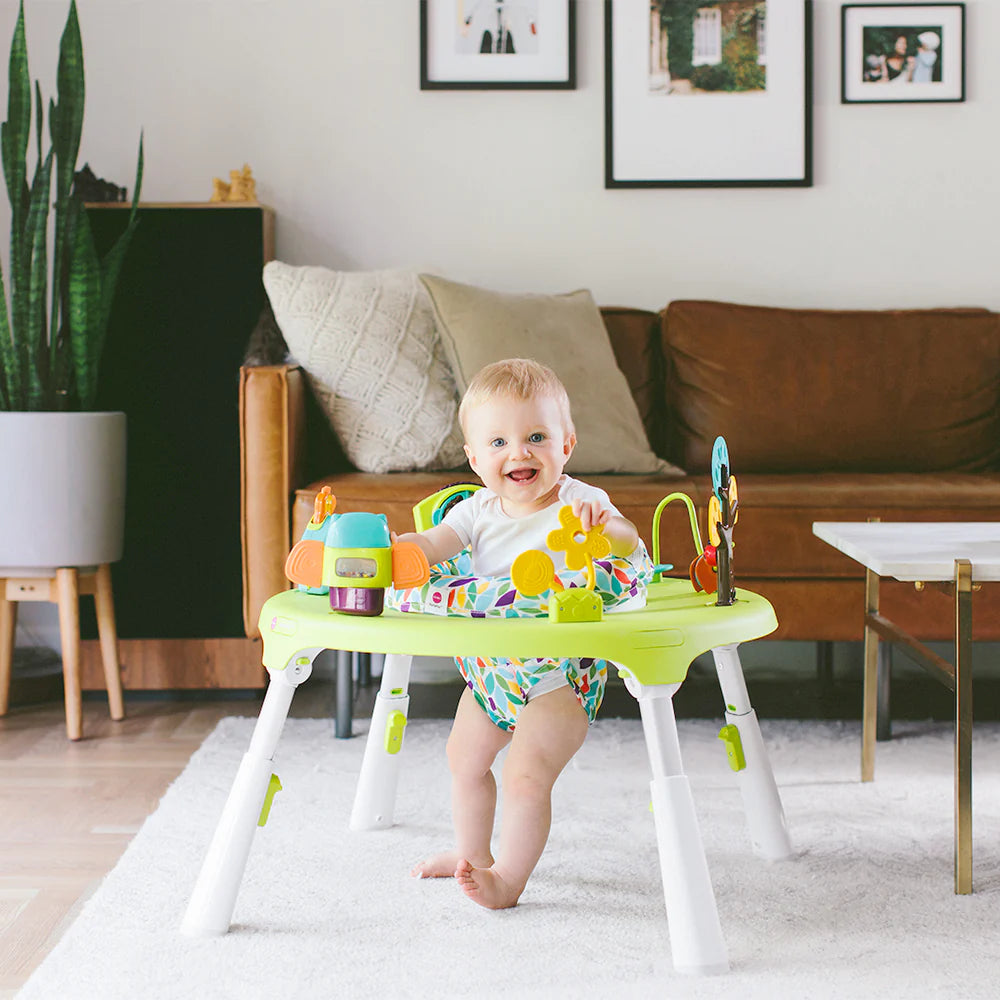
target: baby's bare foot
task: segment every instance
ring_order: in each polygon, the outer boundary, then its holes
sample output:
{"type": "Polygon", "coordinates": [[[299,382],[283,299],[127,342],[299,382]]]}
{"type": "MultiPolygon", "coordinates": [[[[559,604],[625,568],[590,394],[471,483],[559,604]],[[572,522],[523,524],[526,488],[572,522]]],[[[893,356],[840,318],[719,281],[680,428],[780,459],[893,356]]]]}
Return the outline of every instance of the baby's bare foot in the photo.
{"type": "Polygon", "coordinates": [[[475,867],[466,859],[460,859],[457,865],[454,875],[460,887],[471,900],[482,906],[492,909],[512,908],[518,901],[521,891],[507,884],[493,867],[475,867]]]}
{"type": "MultiPolygon", "coordinates": [[[[440,853],[417,863],[411,871],[411,877],[424,878],[439,878],[455,877],[458,863],[464,858],[455,850],[440,853]]],[[[484,866],[488,868],[493,862],[492,857],[487,856],[484,860],[484,866]]]]}
{"type": "Polygon", "coordinates": [[[417,863],[410,873],[412,877],[423,878],[453,877],[460,857],[457,851],[441,852],[417,863]]]}

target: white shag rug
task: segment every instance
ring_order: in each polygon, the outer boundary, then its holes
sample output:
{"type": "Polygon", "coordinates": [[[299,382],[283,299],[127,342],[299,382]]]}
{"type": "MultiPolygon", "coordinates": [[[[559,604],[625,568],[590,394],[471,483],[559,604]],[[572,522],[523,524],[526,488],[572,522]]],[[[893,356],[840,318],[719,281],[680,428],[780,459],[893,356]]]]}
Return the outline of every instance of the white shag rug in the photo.
{"type": "Polygon", "coordinates": [[[337,741],[327,720],[290,720],[274,763],[283,784],[266,827],[258,830],[228,936],[191,940],[177,932],[196,874],[255,720],[230,717],[207,739],[54,950],[18,994],[18,1000],[171,1000],[217,998],[574,998],[665,997],[758,1000],[780,998],[984,998],[997,996],[1000,946],[1000,725],[981,724],[974,733],[974,895],[953,895],[953,757],[951,727],[940,723],[897,723],[894,742],[878,745],[876,782],[859,782],[859,726],[845,722],[762,722],[797,854],[791,862],[765,863],[750,853],[738,790],[711,721],[681,721],[680,733],[733,970],[725,977],[693,978],[673,972],[648,793],[648,764],[639,721],[600,720],[555,788],[553,834],[519,906],[494,913],[466,900],[452,880],[411,880],[408,869],[428,852],[450,845],[449,784],[443,751],[448,722],[414,720],[407,726],[395,828],[377,833],[351,833],[347,824],[365,739],[337,741]]]}

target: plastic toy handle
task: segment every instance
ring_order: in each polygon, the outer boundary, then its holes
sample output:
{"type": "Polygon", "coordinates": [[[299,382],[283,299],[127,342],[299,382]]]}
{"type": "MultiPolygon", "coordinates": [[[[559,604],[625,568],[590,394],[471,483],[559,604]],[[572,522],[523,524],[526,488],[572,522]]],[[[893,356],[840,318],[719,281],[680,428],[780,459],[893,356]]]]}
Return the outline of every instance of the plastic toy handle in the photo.
{"type": "Polygon", "coordinates": [[[314,525],[319,526],[329,516],[336,510],[336,499],[329,486],[324,486],[317,494],[314,501],[314,509],[312,519],[314,525]]]}
{"type": "Polygon", "coordinates": [[[306,539],[298,542],[291,550],[286,560],[284,570],[286,577],[293,582],[311,587],[317,587],[322,586],[322,575],[324,555],[324,546],[321,541],[314,539],[306,539]]]}
{"type": "Polygon", "coordinates": [[[440,523],[453,505],[470,496],[477,490],[483,488],[479,484],[469,483],[457,483],[436,492],[425,498],[413,507],[415,530],[419,532],[425,531],[440,523]]]}
{"type": "Polygon", "coordinates": [[[430,569],[425,553],[416,542],[397,542],[391,546],[393,585],[398,588],[408,588],[420,586],[429,581],[430,569]]]}
{"type": "Polygon", "coordinates": [[[654,512],[652,530],[652,559],[655,564],[660,564],[659,526],[662,513],[667,505],[676,500],[680,500],[684,502],[688,510],[692,535],[696,551],[699,555],[703,552],[703,547],[698,526],[697,515],[694,504],[690,496],[682,492],[675,492],[668,495],[659,503],[654,512]]]}

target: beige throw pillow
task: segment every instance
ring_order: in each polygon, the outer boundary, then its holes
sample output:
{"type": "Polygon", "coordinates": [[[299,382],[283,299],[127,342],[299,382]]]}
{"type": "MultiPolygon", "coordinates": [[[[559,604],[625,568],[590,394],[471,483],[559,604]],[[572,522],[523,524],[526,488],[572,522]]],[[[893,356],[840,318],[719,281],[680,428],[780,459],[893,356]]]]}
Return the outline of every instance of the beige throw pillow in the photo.
{"type": "Polygon", "coordinates": [[[297,267],[273,260],[264,267],[263,280],[276,319],[293,357],[303,368],[349,459],[359,470],[376,473],[437,468],[453,468],[464,463],[461,435],[456,424],[457,392],[435,328],[429,297],[415,273],[402,271],[336,272],[320,267],[297,267]]]}
{"type": "Polygon", "coordinates": [[[473,376],[485,365],[509,357],[530,357],[552,368],[564,383],[569,396],[578,442],[567,466],[568,473],[652,473],[678,471],[652,453],[641,419],[625,378],[618,367],[600,312],[589,291],[583,290],[560,295],[508,294],[490,291],[424,274],[420,276],[431,296],[438,329],[460,394],[464,392],[473,376]]]}

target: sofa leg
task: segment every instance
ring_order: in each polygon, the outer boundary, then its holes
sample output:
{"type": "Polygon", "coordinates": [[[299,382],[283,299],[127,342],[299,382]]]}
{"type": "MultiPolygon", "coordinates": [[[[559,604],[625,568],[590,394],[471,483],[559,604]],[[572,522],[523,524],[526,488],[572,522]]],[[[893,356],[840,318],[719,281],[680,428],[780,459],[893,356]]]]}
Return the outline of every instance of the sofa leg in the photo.
{"type": "Polygon", "coordinates": [[[833,642],[828,640],[817,640],[816,645],[816,658],[817,678],[821,694],[826,694],[830,692],[833,686],[834,676],[833,664],[834,656],[834,649],[833,642]]]}
{"type": "Polygon", "coordinates": [[[336,696],[335,737],[339,739],[346,739],[352,737],[353,693],[353,657],[351,651],[337,650],[336,655],[336,696]]]}
{"type": "Polygon", "coordinates": [[[357,676],[358,686],[362,688],[366,688],[370,686],[372,681],[371,658],[373,654],[362,652],[356,654],[358,663],[357,676]]]}
{"type": "Polygon", "coordinates": [[[891,690],[892,644],[887,641],[881,641],[878,646],[877,667],[876,733],[876,741],[887,741],[892,739],[891,702],[890,698],[891,690]]]}

